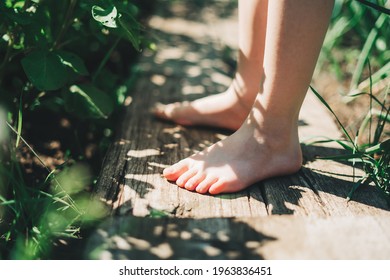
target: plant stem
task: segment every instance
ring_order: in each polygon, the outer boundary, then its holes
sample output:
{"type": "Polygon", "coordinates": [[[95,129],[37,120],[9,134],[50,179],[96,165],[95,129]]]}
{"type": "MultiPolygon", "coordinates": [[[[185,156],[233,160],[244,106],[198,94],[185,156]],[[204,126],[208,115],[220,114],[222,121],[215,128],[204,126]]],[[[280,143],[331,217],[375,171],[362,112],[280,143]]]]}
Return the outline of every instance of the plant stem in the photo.
{"type": "Polygon", "coordinates": [[[13,44],[12,34],[8,33],[6,34],[9,36],[9,40],[5,56],[4,57],[3,61],[0,66],[0,86],[2,83],[4,74],[4,70],[11,56],[11,55],[13,44]]]}
{"type": "Polygon", "coordinates": [[[92,78],[92,82],[94,83],[96,79],[107,62],[113,51],[117,46],[121,39],[119,36],[106,54],[102,61],[101,62],[98,68],[94,74],[92,78]]]}
{"type": "Polygon", "coordinates": [[[53,45],[52,49],[57,49],[60,44],[62,39],[69,27],[71,23],[72,19],[73,12],[75,7],[77,3],[77,0],[70,0],[70,2],[65,16],[64,19],[61,29],[53,45]]]}

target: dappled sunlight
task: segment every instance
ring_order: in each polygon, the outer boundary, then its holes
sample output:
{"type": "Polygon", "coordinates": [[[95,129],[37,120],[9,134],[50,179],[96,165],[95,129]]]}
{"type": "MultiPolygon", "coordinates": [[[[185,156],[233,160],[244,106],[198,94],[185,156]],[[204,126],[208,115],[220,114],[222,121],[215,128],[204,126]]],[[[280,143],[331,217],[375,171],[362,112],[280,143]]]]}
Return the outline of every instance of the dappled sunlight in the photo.
{"type": "Polygon", "coordinates": [[[211,74],[211,80],[216,83],[219,84],[223,85],[227,87],[231,84],[231,77],[225,75],[217,72],[211,74]]]}
{"type": "Polygon", "coordinates": [[[150,81],[154,84],[158,86],[162,86],[164,85],[166,81],[166,77],[162,75],[158,75],[156,74],[151,76],[150,81]]]}
{"type": "Polygon", "coordinates": [[[148,219],[132,217],[118,217],[109,221],[98,230],[91,238],[87,250],[88,258],[97,259],[262,259],[262,248],[269,242],[277,240],[257,230],[247,221],[236,219],[202,219],[198,220],[186,219],[175,220],[157,219],[148,219]],[[149,228],[147,236],[141,228],[149,228]]]}
{"type": "Polygon", "coordinates": [[[187,73],[188,78],[189,77],[197,77],[201,75],[202,73],[202,68],[200,66],[196,65],[192,65],[187,67],[183,70],[187,73]]]}
{"type": "Polygon", "coordinates": [[[191,86],[193,85],[183,85],[182,90],[182,94],[185,95],[200,94],[204,94],[205,92],[205,87],[201,85],[191,86]]]}
{"type": "Polygon", "coordinates": [[[144,157],[160,155],[162,154],[160,150],[156,149],[144,149],[142,150],[130,150],[127,152],[127,156],[129,157],[140,158],[144,157]]]}
{"type": "Polygon", "coordinates": [[[178,47],[176,48],[167,48],[163,49],[155,56],[154,61],[159,64],[160,64],[166,61],[167,60],[176,60],[182,58],[184,54],[184,50],[182,48],[178,48],[178,47]]]}

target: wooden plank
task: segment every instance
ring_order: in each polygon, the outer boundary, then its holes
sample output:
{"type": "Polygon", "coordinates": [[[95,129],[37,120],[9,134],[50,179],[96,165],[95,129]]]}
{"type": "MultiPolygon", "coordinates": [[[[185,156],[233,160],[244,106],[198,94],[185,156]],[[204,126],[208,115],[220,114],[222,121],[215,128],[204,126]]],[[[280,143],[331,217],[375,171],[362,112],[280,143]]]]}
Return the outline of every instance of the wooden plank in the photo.
{"type": "Polygon", "coordinates": [[[377,221],[378,217],[362,216],[352,219],[348,217],[334,217],[330,219],[303,217],[294,217],[290,215],[252,218],[235,218],[179,219],[175,218],[157,219],[150,219],[135,217],[114,217],[101,226],[91,237],[87,245],[86,258],[91,259],[270,259],[364,259],[390,259],[389,223],[382,224],[377,221]]]}
{"type": "MultiPolygon", "coordinates": [[[[241,193],[214,197],[187,192],[163,180],[160,175],[163,168],[204,148],[226,136],[222,131],[200,128],[187,128],[155,120],[149,112],[150,107],[157,102],[166,103],[181,100],[189,100],[223,90],[229,83],[229,66],[221,59],[217,51],[224,40],[215,29],[200,40],[198,32],[191,34],[175,27],[174,18],[165,19],[159,17],[150,19],[153,27],[158,22],[159,30],[155,31],[158,35],[160,49],[154,53],[146,51],[140,61],[138,68],[138,82],[132,96],[134,100],[128,107],[115,142],[108,153],[98,185],[99,195],[111,203],[118,213],[128,213],[139,216],[148,216],[151,209],[161,210],[172,216],[183,217],[203,217],[262,216],[269,214],[291,214],[299,216],[308,215],[322,217],[336,215],[373,214],[387,212],[389,208],[377,192],[366,191],[358,193],[355,201],[346,204],[345,199],[350,187],[350,181],[332,173],[351,174],[352,168],[335,163],[314,160],[314,155],[340,152],[334,146],[314,147],[304,147],[304,155],[306,162],[303,169],[295,175],[269,179],[241,193]]],[[[301,112],[299,131],[302,140],[318,135],[336,138],[341,134],[329,114],[312,93],[308,93],[301,112]]],[[[195,25],[194,30],[207,28],[206,24],[190,22],[190,26],[195,25]]],[[[214,24],[212,28],[217,28],[218,24],[214,24]]]]}
{"type": "Polygon", "coordinates": [[[263,216],[267,214],[259,188],[254,187],[237,194],[222,195],[218,196],[201,195],[181,189],[161,177],[161,173],[163,168],[202,149],[225,135],[207,129],[199,129],[186,128],[176,125],[155,120],[149,111],[150,106],[162,99],[161,95],[167,91],[176,96],[180,90],[180,80],[173,78],[167,80],[164,86],[160,87],[148,82],[153,74],[144,74],[137,85],[133,95],[133,101],[127,109],[123,122],[122,128],[118,133],[117,140],[108,153],[102,175],[98,183],[99,195],[111,203],[113,209],[120,214],[129,214],[137,216],[148,216],[153,209],[165,212],[168,215],[186,217],[222,217],[245,216],[263,216]],[[116,191],[111,190],[114,186],[116,191]]]}
{"type": "MultiPolygon", "coordinates": [[[[317,160],[315,156],[337,154],[341,152],[335,145],[309,146],[302,145],[305,161],[303,168],[294,175],[269,179],[254,185],[240,193],[215,196],[202,195],[181,189],[161,177],[161,172],[163,168],[202,149],[227,136],[227,132],[203,128],[188,128],[154,119],[148,110],[157,102],[167,103],[180,100],[190,100],[224,90],[230,81],[231,69],[226,61],[220,58],[226,40],[217,29],[232,25],[228,18],[221,22],[214,18],[213,24],[207,25],[211,21],[192,22],[185,28],[187,20],[160,17],[152,19],[159,48],[158,52],[145,51],[138,65],[137,82],[132,94],[132,102],[127,108],[114,142],[108,151],[98,183],[97,196],[109,204],[113,215],[93,233],[87,243],[86,258],[105,259],[389,259],[390,255],[390,217],[389,206],[379,193],[371,188],[363,188],[356,193],[353,201],[346,203],[345,199],[351,186],[351,167],[340,163],[317,160]],[[163,213],[164,218],[151,218],[157,210],[163,213]]],[[[340,132],[323,106],[309,93],[301,110],[299,132],[302,140],[313,136],[324,135],[337,139],[340,132]]]]}

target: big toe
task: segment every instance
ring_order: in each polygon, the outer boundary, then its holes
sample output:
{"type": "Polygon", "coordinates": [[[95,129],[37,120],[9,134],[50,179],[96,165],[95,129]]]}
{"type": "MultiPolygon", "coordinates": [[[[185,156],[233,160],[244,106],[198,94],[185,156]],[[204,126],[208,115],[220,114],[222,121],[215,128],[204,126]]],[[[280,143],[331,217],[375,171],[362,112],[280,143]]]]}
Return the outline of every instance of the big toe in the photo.
{"type": "Polygon", "coordinates": [[[163,170],[163,175],[167,180],[172,181],[176,181],[181,175],[187,171],[188,171],[189,167],[188,164],[183,161],[181,161],[163,170]]]}
{"type": "Polygon", "coordinates": [[[165,105],[160,103],[158,103],[152,108],[152,112],[156,117],[164,119],[171,119],[172,117],[172,104],[165,105]]]}

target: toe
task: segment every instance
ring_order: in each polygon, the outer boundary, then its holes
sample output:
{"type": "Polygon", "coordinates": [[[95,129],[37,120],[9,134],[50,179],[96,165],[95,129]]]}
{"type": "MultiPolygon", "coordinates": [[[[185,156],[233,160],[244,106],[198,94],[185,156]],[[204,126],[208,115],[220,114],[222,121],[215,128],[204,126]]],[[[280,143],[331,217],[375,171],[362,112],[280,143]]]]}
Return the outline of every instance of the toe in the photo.
{"type": "Polygon", "coordinates": [[[219,180],[215,182],[209,187],[208,192],[213,195],[219,194],[227,191],[227,185],[223,180],[219,180]]]}
{"type": "Polygon", "coordinates": [[[217,178],[210,177],[206,177],[204,180],[199,183],[195,190],[196,190],[196,192],[204,194],[205,193],[207,193],[211,185],[217,181],[217,178]]]}
{"type": "Polygon", "coordinates": [[[184,161],[179,161],[179,162],[163,170],[163,175],[167,180],[171,181],[175,181],[183,174],[188,171],[189,167],[187,163],[184,161]]]}
{"type": "Polygon", "coordinates": [[[157,103],[152,110],[153,113],[156,117],[164,119],[168,119],[170,118],[168,114],[171,110],[170,108],[169,110],[170,104],[166,105],[159,103],[157,103]]]}
{"type": "Polygon", "coordinates": [[[194,191],[199,184],[200,183],[204,180],[205,176],[203,173],[197,173],[197,174],[188,180],[184,186],[187,190],[194,191]]]}
{"type": "Polygon", "coordinates": [[[176,102],[175,103],[167,104],[165,104],[157,103],[152,110],[153,114],[159,118],[167,120],[174,120],[175,118],[175,116],[179,108],[183,107],[182,103],[176,102]]]}
{"type": "Polygon", "coordinates": [[[184,188],[184,187],[188,180],[189,180],[197,174],[197,171],[194,169],[190,169],[184,173],[176,180],[176,184],[180,187],[184,188]]]}

